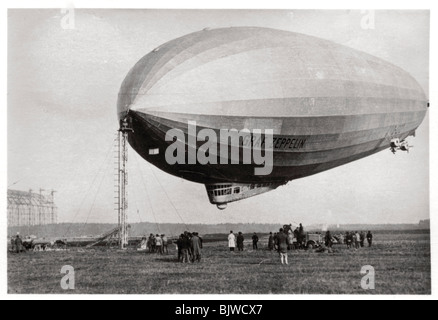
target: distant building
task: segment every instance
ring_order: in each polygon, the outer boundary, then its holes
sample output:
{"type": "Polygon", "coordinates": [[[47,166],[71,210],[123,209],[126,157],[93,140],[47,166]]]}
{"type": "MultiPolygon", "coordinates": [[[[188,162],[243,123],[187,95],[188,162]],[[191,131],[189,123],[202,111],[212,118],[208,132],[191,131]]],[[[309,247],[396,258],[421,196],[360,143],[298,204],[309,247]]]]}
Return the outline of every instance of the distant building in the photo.
{"type": "Polygon", "coordinates": [[[421,220],[419,224],[420,228],[425,229],[430,229],[430,219],[426,219],[428,220],[421,220]]]}
{"type": "Polygon", "coordinates": [[[7,195],[8,201],[7,211],[8,213],[8,226],[31,226],[40,225],[57,224],[57,208],[54,202],[54,191],[52,191],[48,194],[43,194],[44,190],[40,190],[40,193],[35,193],[31,190],[27,192],[23,191],[9,190],[7,195]]]}

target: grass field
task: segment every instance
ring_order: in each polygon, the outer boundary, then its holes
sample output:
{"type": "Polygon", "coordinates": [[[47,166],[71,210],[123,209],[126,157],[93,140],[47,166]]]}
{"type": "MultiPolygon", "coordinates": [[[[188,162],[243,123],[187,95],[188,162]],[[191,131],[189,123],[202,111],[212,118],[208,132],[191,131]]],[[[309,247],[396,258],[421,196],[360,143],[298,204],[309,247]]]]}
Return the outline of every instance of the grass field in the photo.
{"type": "MultiPolygon", "coordinates": [[[[389,233],[376,234],[375,247],[356,251],[347,249],[343,246],[336,246],[334,254],[297,251],[289,253],[289,265],[284,267],[280,264],[278,255],[263,249],[256,252],[249,248],[249,240],[245,252],[231,254],[228,250],[226,242],[207,243],[204,247],[202,264],[177,264],[175,247],[171,246],[169,255],[160,256],[132,251],[105,250],[101,249],[84,251],[74,249],[62,252],[54,252],[28,253],[20,255],[8,254],[8,286],[10,294],[217,294],[431,294],[431,271],[430,238],[428,233],[405,234],[389,233]],[[361,268],[367,264],[375,268],[376,290],[366,291],[361,288],[361,268]],[[60,284],[62,278],[61,269],[64,265],[71,265],[75,270],[75,290],[63,291],[60,284]]],[[[260,247],[265,245],[267,240],[263,238],[260,247]]]]}

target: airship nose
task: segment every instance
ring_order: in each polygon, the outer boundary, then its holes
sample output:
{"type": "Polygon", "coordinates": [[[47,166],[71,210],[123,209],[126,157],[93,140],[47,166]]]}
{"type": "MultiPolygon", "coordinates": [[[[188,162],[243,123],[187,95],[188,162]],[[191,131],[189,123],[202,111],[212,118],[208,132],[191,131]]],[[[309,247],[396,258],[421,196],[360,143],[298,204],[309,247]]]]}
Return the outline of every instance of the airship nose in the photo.
{"type": "Polygon", "coordinates": [[[119,121],[125,119],[128,114],[130,109],[130,105],[128,104],[124,104],[126,105],[118,105],[117,112],[119,121]]]}
{"type": "Polygon", "coordinates": [[[126,79],[124,83],[123,83],[118,95],[117,108],[117,113],[119,121],[124,119],[132,108],[132,104],[134,103],[135,96],[134,92],[136,92],[129,86],[130,85],[125,83],[126,79]]]}

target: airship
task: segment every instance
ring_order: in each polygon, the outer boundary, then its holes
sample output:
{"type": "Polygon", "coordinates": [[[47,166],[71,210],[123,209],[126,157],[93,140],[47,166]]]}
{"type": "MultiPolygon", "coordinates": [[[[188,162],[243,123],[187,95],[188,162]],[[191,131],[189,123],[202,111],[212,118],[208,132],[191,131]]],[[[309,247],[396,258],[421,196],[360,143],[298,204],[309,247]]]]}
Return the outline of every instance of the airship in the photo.
{"type": "MultiPolygon", "coordinates": [[[[396,144],[415,134],[425,117],[429,106],[427,97],[421,86],[410,74],[391,63],[366,53],[329,41],[311,36],[287,31],[256,27],[232,27],[234,28],[206,29],[167,42],[146,55],[130,70],[122,84],[118,97],[117,110],[120,123],[129,128],[128,137],[129,144],[143,159],[167,173],[205,186],[210,203],[224,210],[228,204],[274,190],[292,181],[329,170],[385,150],[394,150],[396,144]],[[271,142],[273,166],[268,175],[257,175],[254,170],[261,164],[253,162],[215,163],[184,162],[170,163],[166,158],[166,150],[178,140],[187,154],[200,150],[207,140],[192,137],[205,129],[220,135],[222,129],[272,132],[271,142]],[[170,141],[167,137],[170,130],[179,130],[183,135],[170,141]],[[196,123],[196,130],[191,132],[188,123],[196,123]]],[[[241,142],[238,146],[241,150],[263,144],[252,136],[249,144],[241,142]]],[[[208,156],[220,158],[219,147],[210,149],[208,156]]]]}

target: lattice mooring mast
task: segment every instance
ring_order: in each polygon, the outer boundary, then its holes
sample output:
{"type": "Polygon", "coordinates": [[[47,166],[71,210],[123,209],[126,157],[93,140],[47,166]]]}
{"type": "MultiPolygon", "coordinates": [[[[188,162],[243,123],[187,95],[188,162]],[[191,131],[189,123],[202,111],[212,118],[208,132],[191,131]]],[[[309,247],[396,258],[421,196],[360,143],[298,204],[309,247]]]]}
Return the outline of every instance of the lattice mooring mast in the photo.
{"type": "Polygon", "coordinates": [[[128,246],[128,231],[129,227],[128,222],[128,193],[127,189],[128,183],[128,173],[127,169],[128,155],[128,136],[129,132],[134,132],[129,126],[129,122],[125,119],[121,121],[120,128],[118,134],[118,220],[120,231],[120,245],[121,249],[126,249],[128,246]]]}

